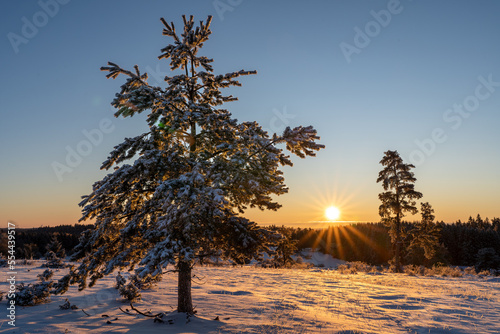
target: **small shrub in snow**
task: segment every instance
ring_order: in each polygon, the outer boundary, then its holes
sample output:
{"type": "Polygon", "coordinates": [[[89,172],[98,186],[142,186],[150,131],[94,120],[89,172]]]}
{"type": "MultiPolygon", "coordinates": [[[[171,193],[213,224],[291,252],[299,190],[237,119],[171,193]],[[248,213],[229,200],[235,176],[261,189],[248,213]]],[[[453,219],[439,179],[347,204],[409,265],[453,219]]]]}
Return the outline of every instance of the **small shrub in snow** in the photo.
{"type": "Polygon", "coordinates": [[[397,268],[394,263],[395,263],[393,259],[388,262],[389,266],[388,267],[384,267],[383,272],[386,273],[398,273],[401,272],[396,269],[397,268]]]}
{"type": "Polygon", "coordinates": [[[128,284],[123,285],[117,290],[119,290],[119,294],[125,299],[131,302],[134,302],[141,299],[141,294],[139,288],[137,287],[132,283],[128,283],[128,284]]]}
{"type": "Polygon", "coordinates": [[[16,305],[23,306],[32,306],[47,302],[50,300],[50,290],[53,284],[53,281],[40,282],[42,283],[30,284],[26,285],[23,283],[16,285],[16,290],[15,299],[16,305]]]}
{"type": "Polygon", "coordinates": [[[59,308],[63,310],[72,309],[77,309],[79,308],[75,305],[71,305],[71,304],[67,298],[66,298],[64,303],[61,305],[59,305],[59,308]]]}
{"type": "Polygon", "coordinates": [[[348,264],[342,264],[337,267],[337,271],[341,273],[342,274],[356,274],[357,272],[355,268],[351,268],[348,264]]]}
{"type": "Polygon", "coordinates": [[[342,264],[337,267],[337,271],[338,271],[342,274],[355,274],[359,272],[372,273],[378,273],[379,271],[376,266],[372,266],[367,264],[363,262],[355,261],[357,262],[349,262],[345,264],[342,264]]]}
{"type": "Polygon", "coordinates": [[[469,275],[475,275],[476,273],[476,271],[474,267],[466,267],[464,270],[464,274],[469,275]]]}
{"type": "Polygon", "coordinates": [[[463,276],[463,272],[458,267],[442,266],[433,266],[432,271],[434,275],[446,277],[461,277],[463,276]]]}
{"type": "Polygon", "coordinates": [[[49,269],[47,269],[41,274],[37,275],[37,276],[41,282],[46,282],[50,280],[53,276],[53,271],[49,269]]]}
{"type": "Polygon", "coordinates": [[[310,263],[306,262],[301,262],[303,263],[295,263],[288,266],[287,267],[287,268],[296,269],[309,269],[313,267],[314,267],[314,265],[310,263]]]}
{"type": "Polygon", "coordinates": [[[141,298],[141,294],[138,287],[131,281],[127,285],[127,281],[125,277],[119,272],[116,277],[116,281],[115,288],[118,289],[119,294],[125,299],[129,301],[134,302],[140,299],[141,298]]]}
{"type": "Polygon", "coordinates": [[[477,274],[477,275],[481,277],[488,276],[492,275],[490,274],[492,273],[488,270],[483,270],[481,271],[477,274]]]}
{"type": "Polygon", "coordinates": [[[65,266],[61,258],[60,258],[52,251],[50,251],[46,253],[45,257],[47,261],[46,263],[42,265],[43,267],[54,268],[64,268],[65,266]]]}
{"type": "Polygon", "coordinates": [[[23,283],[16,285],[15,301],[17,305],[22,306],[32,306],[47,302],[50,300],[50,295],[53,284],[52,278],[53,274],[52,270],[46,269],[43,273],[37,276],[40,282],[33,284],[28,284],[26,285],[23,283]]]}
{"type": "Polygon", "coordinates": [[[350,267],[355,269],[357,273],[358,272],[367,272],[365,273],[377,271],[375,266],[372,266],[365,263],[363,262],[357,261],[355,262],[349,262],[349,265],[350,267]]]}
{"type": "Polygon", "coordinates": [[[61,244],[58,240],[56,235],[53,235],[51,242],[46,246],[47,253],[45,255],[47,262],[42,266],[50,268],[64,268],[65,266],[62,259],[66,256],[65,251],[61,244]]]}
{"type": "Polygon", "coordinates": [[[410,276],[424,275],[425,271],[425,268],[420,266],[414,265],[408,265],[404,266],[404,273],[405,273],[410,276]]]}
{"type": "Polygon", "coordinates": [[[454,277],[462,277],[463,275],[463,273],[461,269],[457,267],[449,267],[450,269],[448,270],[449,276],[454,277]]]}

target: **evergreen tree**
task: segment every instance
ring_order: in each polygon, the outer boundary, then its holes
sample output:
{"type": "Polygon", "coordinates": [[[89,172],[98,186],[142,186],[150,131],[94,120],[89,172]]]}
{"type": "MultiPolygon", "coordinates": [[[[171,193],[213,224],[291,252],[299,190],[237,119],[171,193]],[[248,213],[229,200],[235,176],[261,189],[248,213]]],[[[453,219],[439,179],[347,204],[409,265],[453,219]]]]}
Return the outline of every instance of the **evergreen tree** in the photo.
{"type": "Polygon", "coordinates": [[[61,243],[58,239],[56,234],[53,234],[51,241],[46,247],[47,253],[46,251],[45,257],[47,262],[43,265],[50,268],[57,268],[64,267],[63,259],[66,255],[65,250],[61,243]]]}
{"type": "Polygon", "coordinates": [[[496,269],[500,269],[500,256],[498,256],[494,248],[491,247],[487,248],[483,248],[479,249],[478,254],[477,252],[476,259],[475,268],[478,273],[484,270],[496,269]]]}
{"type": "Polygon", "coordinates": [[[440,227],[434,221],[435,217],[433,214],[434,210],[428,202],[421,203],[421,214],[422,218],[420,222],[416,223],[415,227],[411,232],[412,239],[408,248],[410,256],[414,254],[419,250],[423,250],[424,257],[428,260],[432,259],[436,254],[439,247],[439,239],[441,232],[440,227]]]}
{"type": "Polygon", "coordinates": [[[33,260],[33,258],[37,248],[38,248],[36,244],[32,243],[27,243],[29,244],[24,244],[24,246],[22,250],[22,252],[24,259],[31,260],[33,260]]]}
{"type": "Polygon", "coordinates": [[[295,255],[298,249],[297,246],[297,240],[293,240],[291,237],[291,230],[284,227],[278,230],[282,236],[281,240],[278,241],[273,259],[275,263],[275,265],[280,266],[284,266],[295,263],[295,261],[291,256],[295,255]]]}
{"type": "Polygon", "coordinates": [[[242,216],[247,208],[276,210],[281,206],[270,197],[288,192],[280,166],[292,166],[291,158],[276,146],[281,143],[292,153],[302,158],[313,155],[324,146],[316,143],[319,138],[312,126],[285,129],[282,135],[267,134],[257,122],[239,122],[226,110],[220,107],[225,102],[237,100],[232,96],[224,96],[220,89],[240,85],[236,78],[257,72],[243,70],[223,75],[213,75],[212,59],[197,54],[210,35],[211,15],[195,29],[193,17],[187,18],[183,15],[184,29],[180,35],[176,32],[174,24],[161,19],[164,26],[163,34],[173,39],[173,43],[162,49],[161,59],[169,59],[173,76],[165,76],[166,88],[148,85],[148,74],[141,74],[137,65],[132,73],[112,63],[100,69],[108,72],[107,77],[113,79],[122,74],[128,77],[112,104],[117,110],[115,117],[126,117],[146,112],[149,131],[133,138],[128,138],[114,150],[100,168],[108,170],[114,166],[114,171],[93,185],[93,192],[79,204],[84,207],[81,220],[96,219],[95,228],[83,240],[78,250],[88,252],[78,268],[72,270],[57,286],[57,292],[64,292],[69,283],[78,283],[81,290],[86,287],[88,277],[92,286],[100,278],[118,268],[136,269],[138,277],[161,275],[163,269],[172,264],[178,273],[178,311],[192,313],[191,282],[191,271],[196,259],[217,254],[236,263],[244,263],[270,249],[270,243],[278,237],[242,216]],[[134,158],[133,164],[123,163],[134,158]]]}
{"type": "Polygon", "coordinates": [[[422,194],[414,190],[414,184],[416,179],[410,169],[416,167],[411,164],[405,164],[397,151],[392,151],[388,150],[380,162],[385,167],[379,173],[376,183],[381,182],[385,192],[378,195],[382,203],[379,207],[379,212],[382,222],[390,227],[389,231],[394,248],[395,254],[394,258],[395,262],[396,271],[401,273],[401,266],[400,257],[402,241],[401,220],[406,212],[414,214],[418,211],[415,200],[421,198],[422,194]]]}

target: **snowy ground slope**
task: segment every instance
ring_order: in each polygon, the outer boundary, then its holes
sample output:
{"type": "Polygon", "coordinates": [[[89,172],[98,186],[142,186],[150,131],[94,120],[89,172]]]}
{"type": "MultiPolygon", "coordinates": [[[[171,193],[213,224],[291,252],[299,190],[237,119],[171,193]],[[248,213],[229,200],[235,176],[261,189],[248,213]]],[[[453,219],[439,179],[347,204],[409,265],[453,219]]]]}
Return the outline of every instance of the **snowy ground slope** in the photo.
{"type": "MultiPolygon", "coordinates": [[[[500,333],[500,282],[498,278],[469,276],[458,278],[414,277],[403,274],[340,274],[333,270],[267,269],[252,267],[197,267],[194,271],[198,284],[193,284],[193,298],[198,315],[187,322],[185,316],[173,313],[168,318],[173,324],[155,323],[149,318],[124,314],[118,309],[130,307],[121,298],[113,287],[115,282],[114,275],[103,279],[93,288],[78,292],[76,287],[72,287],[65,296],[52,296],[51,303],[16,310],[16,328],[7,325],[5,298],[0,304],[0,333],[345,333],[500,333]],[[81,309],[75,310],[62,310],[58,308],[66,298],[81,309]],[[82,307],[90,316],[83,314],[82,307]],[[212,320],[218,316],[221,321],[212,320]]],[[[176,304],[176,280],[174,274],[167,274],[157,288],[143,293],[143,301],[136,304],[137,308],[144,311],[151,308],[152,312],[170,311],[176,304]]],[[[18,266],[17,282],[34,282],[43,269],[38,262],[31,266],[18,266]]],[[[6,270],[2,268],[0,291],[6,291],[6,270]]],[[[64,271],[56,272],[56,277],[60,277],[64,271]]]]}

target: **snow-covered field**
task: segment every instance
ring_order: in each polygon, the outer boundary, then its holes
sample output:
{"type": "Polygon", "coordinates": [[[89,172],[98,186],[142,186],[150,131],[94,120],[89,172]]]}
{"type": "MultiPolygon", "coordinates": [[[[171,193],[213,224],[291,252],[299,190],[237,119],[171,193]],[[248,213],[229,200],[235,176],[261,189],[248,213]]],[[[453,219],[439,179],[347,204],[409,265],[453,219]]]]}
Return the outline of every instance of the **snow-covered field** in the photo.
{"type": "MultiPolygon", "coordinates": [[[[8,322],[5,298],[1,303],[0,333],[357,333],[500,333],[500,278],[468,276],[458,278],[418,277],[401,274],[375,273],[341,274],[335,270],[323,269],[267,269],[249,266],[241,267],[196,267],[194,271],[197,284],[193,284],[193,302],[198,312],[196,317],[187,318],[183,315],[173,313],[164,318],[165,323],[154,323],[152,318],[122,313],[119,308],[131,308],[121,298],[113,287],[115,283],[114,275],[103,279],[94,287],[79,293],[74,285],[64,296],[51,296],[51,303],[16,309],[16,327],[11,327],[8,322]],[[80,309],[64,310],[59,308],[66,298],[80,309]]],[[[154,313],[170,311],[176,306],[176,276],[172,273],[164,275],[164,280],[153,290],[143,292],[143,300],[134,306],[143,311],[150,309],[154,313]]],[[[17,282],[35,282],[37,274],[42,273],[41,262],[34,262],[32,266],[18,265],[17,282]]],[[[6,291],[6,268],[2,268],[0,291],[6,291]]],[[[66,270],[56,271],[56,278],[60,277],[66,270]]]]}

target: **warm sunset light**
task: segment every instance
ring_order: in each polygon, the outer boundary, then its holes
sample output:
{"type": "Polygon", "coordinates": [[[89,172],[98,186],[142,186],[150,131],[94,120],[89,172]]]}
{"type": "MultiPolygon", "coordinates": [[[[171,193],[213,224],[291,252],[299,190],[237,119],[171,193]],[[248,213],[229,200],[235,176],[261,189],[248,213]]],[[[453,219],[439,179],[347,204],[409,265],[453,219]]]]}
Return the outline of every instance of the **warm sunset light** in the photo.
{"type": "Polygon", "coordinates": [[[46,0],[0,1],[3,64],[0,91],[0,183],[0,277],[0,332],[76,332],[124,332],[227,333],[286,332],[383,334],[397,332],[500,333],[500,174],[500,46],[498,42],[500,0],[472,1],[394,0],[372,1],[258,1],[227,0],[155,1],[93,1],[46,0]]]}
{"type": "Polygon", "coordinates": [[[328,207],[325,212],[325,215],[328,219],[329,220],[333,221],[336,220],[340,217],[340,211],[337,207],[331,206],[332,207],[328,207]]]}

